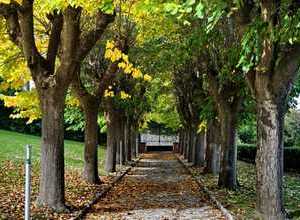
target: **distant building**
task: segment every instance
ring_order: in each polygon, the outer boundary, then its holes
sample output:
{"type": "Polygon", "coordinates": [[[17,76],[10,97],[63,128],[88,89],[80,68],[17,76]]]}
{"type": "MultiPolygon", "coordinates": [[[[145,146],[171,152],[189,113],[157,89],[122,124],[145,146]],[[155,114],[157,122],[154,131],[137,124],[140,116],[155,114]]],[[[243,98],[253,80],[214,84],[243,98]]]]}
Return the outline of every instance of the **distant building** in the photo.
{"type": "Polygon", "coordinates": [[[23,90],[26,91],[30,91],[36,87],[34,82],[35,81],[31,80],[29,81],[23,86],[23,90]]]}

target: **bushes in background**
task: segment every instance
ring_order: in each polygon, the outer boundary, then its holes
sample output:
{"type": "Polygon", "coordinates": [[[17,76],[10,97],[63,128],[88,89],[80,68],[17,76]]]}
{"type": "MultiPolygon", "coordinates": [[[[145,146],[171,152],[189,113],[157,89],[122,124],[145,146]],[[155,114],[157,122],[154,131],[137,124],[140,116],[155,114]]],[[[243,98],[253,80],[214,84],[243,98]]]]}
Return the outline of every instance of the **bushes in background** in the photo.
{"type": "MultiPolygon", "coordinates": [[[[39,120],[33,122],[33,123],[29,124],[25,123],[28,121],[25,119],[13,119],[9,117],[13,112],[13,109],[4,107],[3,103],[0,99],[0,129],[18,132],[21,133],[34,135],[39,136],[41,135],[41,121],[39,120]]],[[[65,128],[65,139],[80,141],[84,141],[84,132],[81,130],[76,130],[78,131],[67,129],[70,125],[66,123],[65,128]]],[[[99,138],[99,143],[101,144],[106,143],[106,134],[104,133],[100,133],[99,138]]]]}
{"type": "MultiPolygon", "coordinates": [[[[284,148],[284,166],[285,170],[295,170],[300,171],[300,148],[298,147],[288,147],[284,148]]],[[[256,149],[256,145],[252,144],[239,144],[238,147],[238,159],[244,161],[252,163],[255,163],[256,149]]]]}

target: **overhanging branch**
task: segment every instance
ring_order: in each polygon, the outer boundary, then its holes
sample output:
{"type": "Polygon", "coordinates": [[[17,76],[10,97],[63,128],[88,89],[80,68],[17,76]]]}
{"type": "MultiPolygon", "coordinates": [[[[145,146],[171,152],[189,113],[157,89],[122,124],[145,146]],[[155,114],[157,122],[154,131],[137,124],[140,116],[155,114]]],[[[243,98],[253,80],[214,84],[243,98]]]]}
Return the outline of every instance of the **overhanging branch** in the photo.
{"type": "Polygon", "coordinates": [[[78,57],[79,60],[83,60],[96,43],[101,37],[109,23],[113,22],[115,15],[106,14],[100,11],[97,13],[96,20],[96,24],[94,29],[90,31],[81,38],[83,39],[80,39],[80,48],[79,52],[78,57]]]}

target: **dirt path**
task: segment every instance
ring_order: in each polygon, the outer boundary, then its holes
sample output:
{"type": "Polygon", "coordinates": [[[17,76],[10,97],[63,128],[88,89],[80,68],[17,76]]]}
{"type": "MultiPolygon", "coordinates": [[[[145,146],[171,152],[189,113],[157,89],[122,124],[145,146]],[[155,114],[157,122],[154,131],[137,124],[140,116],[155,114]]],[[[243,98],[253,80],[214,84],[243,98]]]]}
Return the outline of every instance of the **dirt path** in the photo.
{"type": "Polygon", "coordinates": [[[109,192],[107,196],[97,203],[86,217],[86,219],[93,219],[108,220],[113,219],[144,220],[169,220],[178,219],[182,220],[199,219],[224,219],[219,210],[211,206],[208,202],[207,196],[199,190],[199,186],[197,184],[177,160],[175,156],[169,152],[158,152],[154,153],[143,154],[143,158],[131,172],[117,185],[109,192]]]}

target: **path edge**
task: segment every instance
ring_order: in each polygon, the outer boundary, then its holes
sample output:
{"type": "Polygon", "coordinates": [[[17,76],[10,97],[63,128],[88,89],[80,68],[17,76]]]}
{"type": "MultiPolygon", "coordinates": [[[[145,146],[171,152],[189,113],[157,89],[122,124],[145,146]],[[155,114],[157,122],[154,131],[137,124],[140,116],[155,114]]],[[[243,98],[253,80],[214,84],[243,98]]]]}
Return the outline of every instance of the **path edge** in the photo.
{"type": "Polygon", "coordinates": [[[132,164],[130,164],[128,168],[120,175],[114,178],[112,182],[102,190],[101,191],[96,193],[95,197],[79,211],[78,212],[75,217],[70,218],[70,220],[79,220],[84,218],[86,214],[90,211],[93,205],[94,205],[110,191],[116,184],[120,182],[123,177],[130,172],[132,168],[136,166],[139,161],[141,160],[142,156],[142,155],[138,157],[138,158],[134,160],[132,164]]]}
{"type": "Polygon", "coordinates": [[[198,178],[196,178],[191,169],[180,157],[178,154],[174,153],[177,159],[186,169],[192,177],[197,183],[200,187],[202,187],[204,192],[208,195],[209,198],[211,203],[214,205],[220,210],[227,220],[234,220],[234,218],[232,214],[220,203],[212,193],[203,183],[204,182],[200,175],[198,178]]]}

